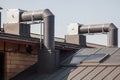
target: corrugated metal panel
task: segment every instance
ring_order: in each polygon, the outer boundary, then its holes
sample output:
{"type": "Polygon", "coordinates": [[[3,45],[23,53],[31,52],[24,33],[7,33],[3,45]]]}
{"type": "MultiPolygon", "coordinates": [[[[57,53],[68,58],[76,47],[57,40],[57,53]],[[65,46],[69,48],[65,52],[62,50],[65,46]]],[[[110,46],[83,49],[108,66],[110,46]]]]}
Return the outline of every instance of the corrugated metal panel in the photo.
{"type": "Polygon", "coordinates": [[[117,77],[116,76],[120,74],[120,67],[117,67],[117,68],[104,78],[103,80],[113,80],[117,77]]]}
{"type": "Polygon", "coordinates": [[[96,53],[97,54],[102,54],[100,53],[112,55],[113,54],[117,51],[116,50],[120,49],[118,48],[102,48],[101,50],[96,53]]]}
{"type": "Polygon", "coordinates": [[[70,63],[71,64],[79,64],[89,56],[87,55],[79,55],[81,56],[76,55],[74,56],[73,57],[70,63]]]}
{"type": "Polygon", "coordinates": [[[113,80],[120,80],[120,73],[117,77],[116,75],[116,78],[113,80]]]}
{"type": "Polygon", "coordinates": [[[77,55],[73,56],[72,60],[71,60],[70,64],[77,64],[75,65],[82,63],[80,62],[85,63],[98,63],[102,61],[109,56],[105,54],[91,54],[89,55],[77,55]]]}
{"type": "Polygon", "coordinates": [[[94,54],[102,48],[85,48],[83,49],[78,51],[76,55],[85,55],[94,54]]]}
{"type": "Polygon", "coordinates": [[[94,63],[95,61],[95,63],[99,62],[98,63],[104,60],[108,55],[104,54],[91,54],[90,56],[86,58],[83,62],[91,63],[89,62],[94,63]]]}
{"type": "Polygon", "coordinates": [[[64,80],[70,80],[76,75],[80,73],[85,69],[87,68],[85,67],[79,67],[77,68],[72,72],[63,79],[64,80]]]}
{"type": "Polygon", "coordinates": [[[94,70],[95,67],[88,67],[80,73],[78,74],[73,78],[70,80],[80,80],[90,73],[93,69],[94,70]]]}
{"type": "Polygon", "coordinates": [[[107,68],[100,73],[95,76],[92,80],[101,80],[106,76],[113,71],[116,67],[105,67],[107,68]]]}
{"type": "Polygon", "coordinates": [[[64,71],[59,74],[53,78],[51,79],[47,79],[50,80],[61,80],[67,76],[65,75],[68,75],[74,68],[75,67],[72,67],[68,68],[64,71]]]}
{"type": "Polygon", "coordinates": [[[83,80],[92,80],[93,77],[96,77],[94,76],[98,74],[106,67],[98,67],[95,69],[85,77],[84,76],[83,80]]]}
{"type": "Polygon", "coordinates": [[[106,61],[105,60],[103,64],[110,63],[118,63],[116,64],[120,65],[120,55],[114,55],[110,56],[106,61]]]}
{"type": "Polygon", "coordinates": [[[113,54],[114,55],[120,55],[120,48],[113,54]]]}
{"type": "Polygon", "coordinates": [[[86,62],[100,62],[100,60],[106,55],[100,54],[102,55],[98,54],[94,55],[99,49],[100,51],[100,48],[96,48],[90,49],[87,48],[83,49],[81,51],[81,49],[78,51],[76,53],[72,58],[70,62],[70,64],[80,64],[80,63],[85,61],[86,62]],[[95,60],[96,58],[97,60],[95,60]],[[98,59],[98,58],[99,58],[100,59],[98,59]]]}
{"type": "Polygon", "coordinates": [[[97,66],[101,63],[82,63],[77,66],[97,66]]]}

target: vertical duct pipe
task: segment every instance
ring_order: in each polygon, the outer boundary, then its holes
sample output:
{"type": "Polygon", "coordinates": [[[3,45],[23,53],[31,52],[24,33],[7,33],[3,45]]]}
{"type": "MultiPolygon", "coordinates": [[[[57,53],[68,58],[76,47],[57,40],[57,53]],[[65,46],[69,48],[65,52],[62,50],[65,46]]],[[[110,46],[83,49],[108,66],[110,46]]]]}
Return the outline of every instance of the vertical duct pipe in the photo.
{"type": "Polygon", "coordinates": [[[108,24],[104,24],[90,25],[86,25],[80,26],[79,31],[80,34],[91,33],[102,33],[107,32],[108,34],[109,47],[118,47],[118,30],[116,26],[112,23],[108,24]]]}
{"type": "Polygon", "coordinates": [[[31,11],[22,12],[20,16],[20,20],[21,22],[28,21],[43,20],[44,22],[44,45],[45,47],[42,51],[41,49],[41,53],[38,54],[38,72],[43,73],[51,73],[55,70],[57,66],[56,63],[57,65],[56,60],[57,59],[56,56],[55,49],[54,34],[54,15],[49,11],[51,10],[46,9],[45,10],[31,11]]]}
{"type": "Polygon", "coordinates": [[[47,49],[54,50],[55,49],[54,36],[54,15],[48,10],[44,10],[44,19],[43,17],[45,27],[44,30],[45,28],[44,35],[44,43],[47,49]]]}
{"type": "Polygon", "coordinates": [[[109,36],[108,34],[109,40],[109,46],[112,47],[118,47],[118,31],[117,26],[116,28],[114,24],[111,24],[109,28],[109,36]]]}

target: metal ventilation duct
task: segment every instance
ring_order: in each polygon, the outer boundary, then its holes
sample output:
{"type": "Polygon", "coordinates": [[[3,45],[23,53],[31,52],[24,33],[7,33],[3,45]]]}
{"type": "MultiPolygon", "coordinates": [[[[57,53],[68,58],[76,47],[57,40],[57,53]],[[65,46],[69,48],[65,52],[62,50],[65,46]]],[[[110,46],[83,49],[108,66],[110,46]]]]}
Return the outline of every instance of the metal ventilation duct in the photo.
{"type": "Polygon", "coordinates": [[[44,44],[46,48],[51,50],[54,49],[54,16],[50,10],[49,9],[45,9],[45,10],[29,11],[28,11],[21,13],[20,17],[20,21],[22,22],[27,21],[39,20],[43,20],[44,22],[45,27],[44,30],[45,30],[44,33],[44,44]]]}
{"type": "Polygon", "coordinates": [[[111,47],[117,47],[118,45],[118,30],[116,26],[112,23],[108,24],[104,24],[90,25],[84,25],[80,26],[79,31],[80,34],[89,33],[103,33],[101,32],[105,33],[103,32],[108,32],[109,36],[108,35],[109,45],[111,47]]]}
{"type": "MultiPolygon", "coordinates": [[[[0,32],[1,30],[1,11],[0,13],[0,32]]],[[[0,11],[1,10],[4,8],[0,7],[0,11]]]]}
{"type": "Polygon", "coordinates": [[[0,13],[0,32],[1,30],[1,11],[0,13]]]}

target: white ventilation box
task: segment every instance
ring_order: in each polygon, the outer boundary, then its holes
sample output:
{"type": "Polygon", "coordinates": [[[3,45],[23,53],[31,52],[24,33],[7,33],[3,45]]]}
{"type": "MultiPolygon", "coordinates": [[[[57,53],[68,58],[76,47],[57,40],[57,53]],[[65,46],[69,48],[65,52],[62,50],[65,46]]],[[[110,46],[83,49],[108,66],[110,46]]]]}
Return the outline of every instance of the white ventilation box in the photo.
{"type": "Polygon", "coordinates": [[[20,14],[23,12],[25,12],[25,10],[17,9],[8,9],[7,12],[7,23],[19,23],[20,21],[20,14]]]}
{"type": "Polygon", "coordinates": [[[80,24],[78,23],[73,23],[69,24],[69,26],[67,28],[67,34],[70,35],[75,35],[79,34],[79,30],[80,24]]]}

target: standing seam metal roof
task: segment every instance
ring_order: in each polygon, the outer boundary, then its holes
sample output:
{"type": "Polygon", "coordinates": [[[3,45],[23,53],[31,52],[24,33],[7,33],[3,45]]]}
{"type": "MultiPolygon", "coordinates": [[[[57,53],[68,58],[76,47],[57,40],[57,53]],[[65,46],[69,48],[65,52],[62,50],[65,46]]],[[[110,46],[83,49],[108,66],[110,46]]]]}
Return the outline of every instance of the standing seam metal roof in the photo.
{"type": "MultiPolygon", "coordinates": [[[[58,70],[52,74],[46,74],[34,76],[35,75],[28,75],[32,77],[30,78],[25,78],[25,80],[120,80],[120,48],[83,48],[81,49],[76,53],[74,54],[76,55],[80,55],[85,53],[86,54],[98,54],[100,53],[109,54],[109,58],[108,56],[104,61],[100,62],[92,63],[93,62],[87,63],[85,62],[77,64],[76,66],[64,66],[66,65],[64,64],[70,65],[69,64],[68,62],[71,62],[69,61],[66,62],[68,63],[65,63],[66,61],[63,63],[64,67],[62,67],[58,70]]],[[[71,59],[68,58],[68,60],[71,60],[71,59]]],[[[74,55],[73,56],[74,58],[74,55]]]]}
{"type": "Polygon", "coordinates": [[[84,48],[80,50],[76,53],[76,55],[87,54],[98,54],[103,53],[111,55],[107,58],[107,59],[100,63],[81,63],[78,65],[76,66],[78,67],[67,67],[69,66],[65,67],[65,69],[61,72],[56,74],[55,72],[53,75],[57,75],[51,78],[48,77],[47,79],[42,79],[45,80],[119,80],[120,78],[120,48],[90,48],[92,49],[88,48],[84,48]],[[112,58],[113,56],[114,58],[114,59],[112,58]],[[117,57],[119,58],[116,58],[117,57]]]}

